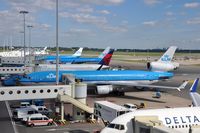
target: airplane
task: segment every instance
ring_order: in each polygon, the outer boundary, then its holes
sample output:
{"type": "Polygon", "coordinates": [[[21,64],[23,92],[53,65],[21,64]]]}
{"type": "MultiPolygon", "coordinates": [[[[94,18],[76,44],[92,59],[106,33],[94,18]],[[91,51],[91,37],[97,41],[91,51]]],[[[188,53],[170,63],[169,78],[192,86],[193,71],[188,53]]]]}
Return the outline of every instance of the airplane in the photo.
{"type": "MultiPolygon", "coordinates": [[[[42,56],[36,56],[35,60],[37,60],[35,61],[41,63],[42,62],[46,64],[46,63],[49,64],[50,63],[51,64],[55,64],[56,62],[56,55],[46,55],[42,56]]],[[[79,48],[73,55],[65,55],[59,56],[59,60],[62,58],[68,58],[72,60],[75,58],[77,58],[81,56],[83,48],[79,48]]]]}
{"type": "Polygon", "coordinates": [[[82,57],[70,59],[68,58],[62,58],[61,57],[60,62],[64,64],[67,63],[77,64],[86,63],[96,63],[100,62],[105,55],[110,51],[110,47],[107,47],[99,56],[95,58],[96,57],[82,57]]]}
{"type": "MultiPolygon", "coordinates": [[[[110,63],[114,50],[110,50],[110,52],[106,54],[98,64],[59,64],[59,70],[71,70],[69,71],[74,70],[72,71],[77,70],[94,70],[103,69],[103,70],[111,68],[109,67],[109,63],[110,63]]],[[[34,68],[34,70],[35,72],[40,71],[45,71],[54,70],[56,69],[56,65],[54,64],[36,64],[34,68]]]]}
{"type": "MultiPolygon", "coordinates": [[[[33,54],[34,55],[47,55],[48,54],[47,50],[47,46],[46,48],[45,46],[43,50],[34,51],[33,54]]],[[[29,53],[28,51],[27,56],[29,53]]]]}
{"type": "Polygon", "coordinates": [[[140,116],[154,116],[158,118],[163,124],[163,125],[167,127],[176,130],[174,131],[179,131],[184,133],[188,133],[190,127],[193,126],[200,126],[200,112],[199,114],[200,108],[199,106],[200,102],[200,96],[196,91],[199,79],[198,77],[194,82],[190,89],[190,95],[192,95],[193,107],[185,107],[173,108],[155,109],[137,110],[121,115],[116,118],[107,126],[100,132],[103,133],[132,133],[134,132],[133,125],[134,124],[133,121],[135,117],[140,116]]]}
{"type": "MultiPolygon", "coordinates": [[[[5,52],[1,52],[0,55],[0,56],[5,57],[23,57],[24,55],[24,50],[22,49],[18,49],[20,50],[14,50],[5,52]]],[[[47,47],[46,46],[43,50],[35,51],[32,53],[35,55],[39,55],[48,54],[48,52],[46,52],[47,47]]],[[[27,50],[25,54],[25,55],[29,55],[29,51],[27,50]]]]}
{"type": "Polygon", "coordinates": [[[152,62],[148,62],[147,64],[147,68],[152,71],[172,71],[178,69],[179,65],[180,64],[176,62],[172,62],[173,57],[175,52],[177,48],[177,46],[170,46],[168,49],[162,56],[158,61],[152,62]],[[163,65],[164,64],[166,65],[163,65]]]}

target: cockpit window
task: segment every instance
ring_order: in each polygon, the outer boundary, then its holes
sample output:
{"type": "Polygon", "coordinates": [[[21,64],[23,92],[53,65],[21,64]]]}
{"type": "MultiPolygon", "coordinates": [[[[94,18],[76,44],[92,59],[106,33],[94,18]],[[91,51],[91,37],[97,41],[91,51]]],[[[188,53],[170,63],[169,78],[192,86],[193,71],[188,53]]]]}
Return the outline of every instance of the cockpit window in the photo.
{"type": "Polygon", "coordinates": [[[124,130],[124,128],[125,130],[124,125],[121,125],[119,130],[124,130]]]}
{"type": "Polygon", "coordinates": [[[116,124],[109,124],[108,127],[110,128],[114,128],[118,130],[124,130],[125,129],[124,125],[116,124]]]}
{"type": "Polygon", "coordinates": [[[115,126],[115,124],[109,124],[108,127],[110,128],[114,128],[115,126]]]}

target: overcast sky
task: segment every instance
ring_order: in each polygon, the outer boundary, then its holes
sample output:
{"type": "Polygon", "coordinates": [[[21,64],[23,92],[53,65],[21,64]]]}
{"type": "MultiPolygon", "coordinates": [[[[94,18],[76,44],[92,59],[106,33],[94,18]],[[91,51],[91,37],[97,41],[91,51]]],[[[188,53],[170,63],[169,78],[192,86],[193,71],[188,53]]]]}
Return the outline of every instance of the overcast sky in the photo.
{"type": "MultiPolygon", "coordinates": [[[[104,48],[108,46],[115,48],[127,48],[136,49],[140,48],[144,49],[149,48],[165,48],[171,45],[176,45],[182,49],[200,49],[200,4],[199,0],[122,0],[59,0],[59,45],[65,47],[81,47],[104,48]]],[[[30,12],[26,16],[27,25],[33,25],[32,32],[32,46],[55,46],[55,0],[0,0],[0,43],[3,47],[4,44],[10,44],[12,39],[13,45],[21,45],[22,33],[20,33],[23,29],[23,15],[18,13],[21,10],[26,10],[30,12]]],[[[28,34],[27,35],[27,45],[28,43],[28,34]]],[[[26,28],[26,34],[29,31],[26,28]]]]}

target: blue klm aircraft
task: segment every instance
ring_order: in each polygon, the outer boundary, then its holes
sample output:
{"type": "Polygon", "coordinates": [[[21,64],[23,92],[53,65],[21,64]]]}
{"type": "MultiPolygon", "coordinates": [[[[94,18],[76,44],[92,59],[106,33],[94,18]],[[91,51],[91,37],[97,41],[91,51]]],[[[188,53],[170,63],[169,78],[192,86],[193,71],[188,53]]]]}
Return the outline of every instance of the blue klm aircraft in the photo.
{"type": "MultiPolygon", "coordinates": [[[[82,49],[84,48],[80,48],[76,53],[71,56],[69,56],[63,55],[59,56],[59,62],[62,64],[70,63],[73,64],[90,63],[99,63],[106,54],[110,51],[110,47],[107,47],[99,56],[95,58],[96,57],[80,57],[82,52],[82,49]]],[[[38,60],[41,61],[48,63],[55,63],[56,61],[56,56],[50,55],[47,56],[39,57],[38,60]]]]}

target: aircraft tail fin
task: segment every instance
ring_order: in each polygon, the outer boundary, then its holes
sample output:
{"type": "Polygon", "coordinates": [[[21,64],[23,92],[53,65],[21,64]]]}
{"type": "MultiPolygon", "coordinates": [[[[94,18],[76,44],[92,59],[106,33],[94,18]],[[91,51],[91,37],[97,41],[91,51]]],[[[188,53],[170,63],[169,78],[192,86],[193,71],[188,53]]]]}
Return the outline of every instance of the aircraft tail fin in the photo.
{"type": "Polygon", "coordinates": [[[193,84],[190,89],[190,92],[196,92],[199,80],[199,78],[197,78],[193,83],[193,84]]]}
{"type": "Polygon", "coordinates": [[[72,56],[76,57],[80,57],[82,54],[83,48],[81,46],[72,56]]]}
{"type": "Polygon", "coordinates": [[[45,47],[44,47],[43,51],[46,51],[47,50],[47,46],[45,47]]]}
{"type": "Polygon", "coordinates": [[[107,53],[104,57],[98,64],[102,64],[101,65],[97,70],[100,70],[101,69],[103,65],[107,65],[108,66],[111,60],[112,56],[114,52],[114,49],[112,49],[108,52],[110,53],[107,53]]]}
{"type": "Polygon", "coordinates": [[[159,62],[171,62],[173,58],[175,52],[177,48],[177,46],[170,46],[168,49],[158,61],[159,62]]]}
{"type": "Polygon", "coordinates": [[[104,58],[105,55],[109,53],[110,49],[109,45],[98,57],[99,58],[104,58]]]}
{"type": "Polygon", "coordinates": [[[190,89],[190,96],[192,100],[193,106],[200,106],[200,97],[199,93],[196,92],[197,90],[199,79],[198,77],[193,83],[193,84],[190,89]]]}

